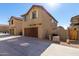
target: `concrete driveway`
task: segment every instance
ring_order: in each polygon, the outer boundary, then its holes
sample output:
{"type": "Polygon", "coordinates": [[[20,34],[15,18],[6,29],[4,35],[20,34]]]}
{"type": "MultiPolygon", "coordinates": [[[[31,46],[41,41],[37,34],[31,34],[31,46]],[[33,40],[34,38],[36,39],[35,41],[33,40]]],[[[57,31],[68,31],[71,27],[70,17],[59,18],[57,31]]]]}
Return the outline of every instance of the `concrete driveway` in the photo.
{"type": "Polygon", "coordinates": [[[39,40],[35,38],[24,37],[18,36],[9,36],[7,37],[6,37],[2,38],[4,37],[0,38],[0,55],[7,56],[40,56],[43,51],[48,48],[51,43],[51,42],[43,40],[39,40]]]}
{"type": "Polygon", "coordinates": [[[58,55],[63,56],[73,56],[71,55],[76,56],[78,55],[79,57],[79,49],[78,48],[74,48],[60,45],[52,43],[49,41],[44,40],[40,40],[35,38],[24,37],[18,36],[6,36],[8,37],[4,37],[0,38],[0,55],[3,56],[41,56],[39,55],[44,56],[60,56],[58,55]]]}

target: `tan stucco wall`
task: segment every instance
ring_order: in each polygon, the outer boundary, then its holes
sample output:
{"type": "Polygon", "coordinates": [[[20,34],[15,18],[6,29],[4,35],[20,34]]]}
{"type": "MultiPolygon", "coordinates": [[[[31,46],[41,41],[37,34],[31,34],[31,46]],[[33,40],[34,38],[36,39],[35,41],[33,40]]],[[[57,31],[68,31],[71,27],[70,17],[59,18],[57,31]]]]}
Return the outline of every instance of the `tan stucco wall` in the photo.
{"type": "MultiPolygon", "coordinates": [[[[22,21],[14,19],[13,20],[13,24],[11,24],[9,25],[9,29],[14,29],[14,35],[18,35],[21,31],[22,33],[22,21]]],[[[10,20],[10,22],[11,22],[11,21],[10,20]]]]}
{"type": "Polygon", "coordinates": [[[67,30],[66,30],[62,27],[58,26],[60,27],[56,27],[58,28],[54,30],[52,34],[58,34],[59,37],[60,35],[60,40],[62,41],[66,41],[67,37],[68,33],[67,35],[67,30]]]}
{"type": "Polygon", "coordinates": [[[50,34],[52,30],[57,27],[57,24],[56,23],[52,23],[52,18],[44,11],[40,8],[36,7],[32,8],[30,12],[26,15],[27,17],[27,19],[23,21],[23,25],[22,30],[24,36],[24,28],[37,27],[38,27],[38,38],[45,38],[45,36],[49,34],[49,32],[50,34]],[[32,11],[34,11],[35,9],[38,13],[38,18],[36,19],[31,19],[31,15],[32,11]],[[30,24],[36,24],[36,26],[30,26],[30,24]],[[41,24],[41,25],[38,24],[42,23],[41,24]]]}
{"type": "Polygon", "coordinates": [[[48,33],[49,34],[57,27],[57,23],[54,22],[56,21],[52,19],[45,11],[40,8],[39,11],[39,16],[41,20],[42,18],[43,24],[43,30],[44,34],[43,32],[45,38],[46,34],[48,37],[48,33]],[[52,21],[53,21],[53,22],[52,23],[52,21]]]}

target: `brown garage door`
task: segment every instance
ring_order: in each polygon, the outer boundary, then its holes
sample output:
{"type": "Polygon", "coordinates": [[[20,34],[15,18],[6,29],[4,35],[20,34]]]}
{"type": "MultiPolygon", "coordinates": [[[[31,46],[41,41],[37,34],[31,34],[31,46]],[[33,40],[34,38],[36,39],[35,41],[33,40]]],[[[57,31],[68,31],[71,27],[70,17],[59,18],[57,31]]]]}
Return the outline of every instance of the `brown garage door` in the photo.
{"type": "Polygon", "coordinates": [[[36,27],[34,28],[25,28],[24,31],[24,35],[30,37],[38,37],[38,28],[36,27]]]}

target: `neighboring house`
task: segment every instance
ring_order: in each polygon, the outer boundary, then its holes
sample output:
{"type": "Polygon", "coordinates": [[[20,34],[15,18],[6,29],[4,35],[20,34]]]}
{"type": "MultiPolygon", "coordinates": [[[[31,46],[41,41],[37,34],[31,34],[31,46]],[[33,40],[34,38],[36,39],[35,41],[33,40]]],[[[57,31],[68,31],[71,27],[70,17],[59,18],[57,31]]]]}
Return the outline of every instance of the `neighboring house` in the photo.
{"type": "Polygon", "coordinates": [[[0,33],[8,33],[9,29],[9,25],[0,24],[0,33]]]}
{"type": "Polygon", "coordinates": [[[71,18],[71,23],[69,29],[68,27],[69,38],[72,40],[78,40],[79,38],[79,15],[75,16],[71,18]]]}
{"type": "Polygon", "coordinates": [[[22,35],[22,18],[18,17],[11,16],[10,20],[9,21],[9,33],[12,35],[22,35]]]}
{"type": "Polygon", "coordinates": [[[57,28],[57,23],[58,23],[56,19],[51,15],[49,13],[43,6],[35,5],[33,5],[28,12],[20,16],[24,17],[23,18],[22,28],[22,32],[23,36],[35,37],[40,38],[42,39],[47,37],[51,32],[57,28]]]}
{"type": "Polygon", "coordinates": [[[62,26],[58,26],[57,29],[55,29],[52,33],[52,35],[55,34],[59,36],[60,36],[60,40],[62,41],[66,41],[67,37],[67,32],[62,26]]]}

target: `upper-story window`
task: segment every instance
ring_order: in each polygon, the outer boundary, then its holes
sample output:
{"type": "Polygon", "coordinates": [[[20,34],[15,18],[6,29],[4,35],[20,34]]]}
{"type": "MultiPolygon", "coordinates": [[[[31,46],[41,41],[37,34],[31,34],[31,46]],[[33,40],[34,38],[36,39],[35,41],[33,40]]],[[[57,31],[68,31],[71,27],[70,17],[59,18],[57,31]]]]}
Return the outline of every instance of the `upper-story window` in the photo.
{"type": "Polygon", "coordinates": [[[24,16],[24,20],[27,20],[27,16],[24,16]]]}
{"type": "Polygon", "coordinates": [[[37,18],[37,14],[36,11],[33,11],[32,14],[32,19],[36,19],[37,18]]]}
{"type": "Polygon", "coordinates": [[[13,24],[13,20],[12,19],[11,24],[13,24]]]}

